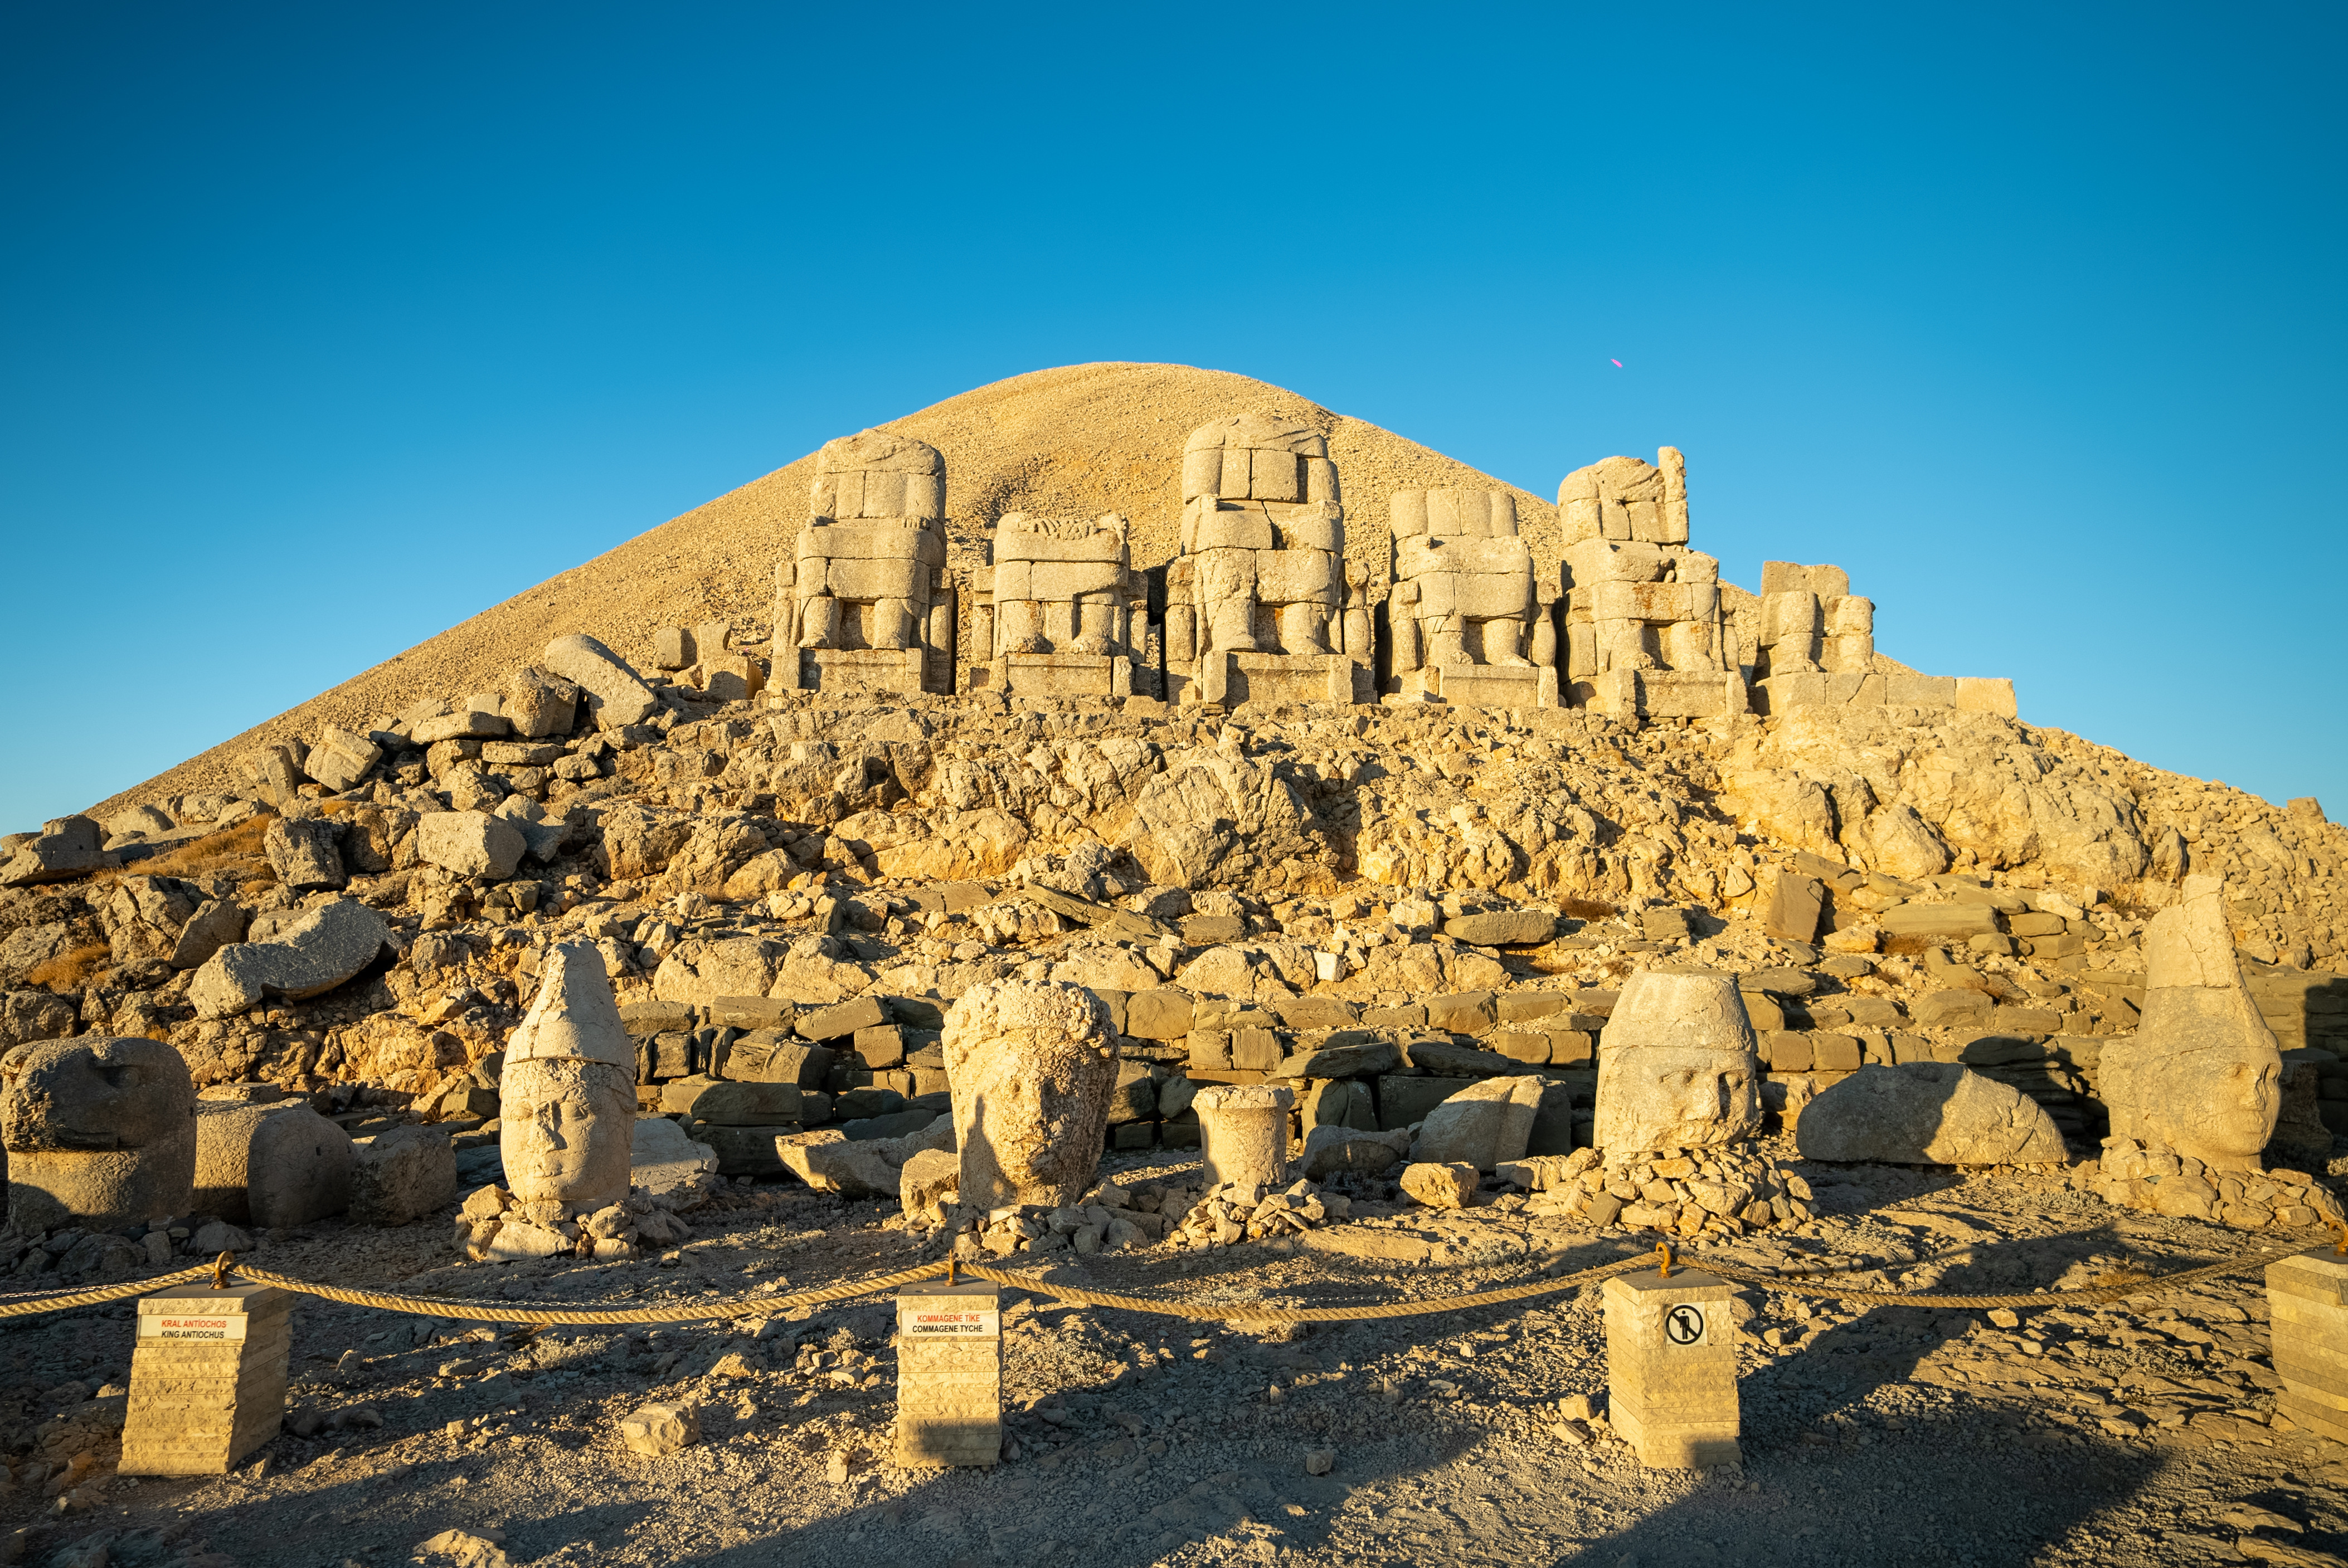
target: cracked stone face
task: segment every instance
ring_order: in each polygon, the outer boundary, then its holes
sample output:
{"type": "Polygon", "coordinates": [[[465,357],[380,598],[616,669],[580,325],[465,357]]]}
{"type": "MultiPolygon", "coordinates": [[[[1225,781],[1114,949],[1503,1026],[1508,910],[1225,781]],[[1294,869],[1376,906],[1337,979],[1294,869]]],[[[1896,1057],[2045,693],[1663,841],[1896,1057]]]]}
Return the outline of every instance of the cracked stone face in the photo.
{"type": "Polygon", "coordinates": [[[630,1072],[602,1063],[560,1060],[508,1063],[500,1081],[500,1150],[510,1189],[520,1201],[558,1201],[572,1204],[617,1202],[627,1196],[636,1099],[630,1072]]]}
{"type": "Polygon", "coordinates": [[[2134,1036],[2114,1040],[2102,1055],[2103,1089],[2111,1112],[2112,1135],[2195,1159],[2217,1169],[2256,1170],[2280,1113],[2281,1063],[2274,1036],[2256,1009],[2239,968],[2219,877],[2188,877],[2179,902],[2155,917],[2146,936],[2147,989],[2140,1027],[2134,1036]]]}
{"type": "Polygon", "coordinates": [[[1760,1129],[1759,1064],[1749,1020],[1731,978],[1715,972],[1647,972],[1633,977],[1624,985],[1606,1030],[1597,1094],[1594,1142],[1610,1155],[1665,1149],[1710,1147],[1756,1136],[1760,1129]]]}

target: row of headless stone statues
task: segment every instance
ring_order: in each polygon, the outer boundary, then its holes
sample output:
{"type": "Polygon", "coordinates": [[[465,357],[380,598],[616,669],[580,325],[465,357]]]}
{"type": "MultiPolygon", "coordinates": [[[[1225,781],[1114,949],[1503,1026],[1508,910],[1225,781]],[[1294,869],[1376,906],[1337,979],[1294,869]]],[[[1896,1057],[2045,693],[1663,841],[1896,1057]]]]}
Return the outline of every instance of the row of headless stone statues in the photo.
{"type": "MultiPolygon", "coordinates": [[[[1179,553],[1165,569],[1159,650],[1151,651],[1150,576],[1131,566],[1126,518],[1056,519],[1011,512],[995,522],[992,564],[971,574],[967,662],[958,671],[957,594],[945,563],[943,456],[922,442],[874,430],[829,443],[818,453],[809,521],[776,572],[776,687],[895,695],[984,690],[1035,696],[1128,696],[1161,656],[1165,699],[1177,702],[1375,700],[1377,633],[1367,569],[1348,559],[1340,479],[1323,435],[1282,415],[1240,414],[1195,430],[1182,452],[1179,553]]],[[[1576,702],[1613,712],[1702,718],[1745,709],[1742,680],[1712,558],[1688,548],[1684,462],[1668,447],[1657,466],[1617,456],[1569,476],[1560,493],[1568,548],[1555,591],[1539,582],[1510,491],[1452,488],[1399,491],[1391,497],[1392,589],[1385,602],[1388,697],[1525,708],[1576,702]]]]}

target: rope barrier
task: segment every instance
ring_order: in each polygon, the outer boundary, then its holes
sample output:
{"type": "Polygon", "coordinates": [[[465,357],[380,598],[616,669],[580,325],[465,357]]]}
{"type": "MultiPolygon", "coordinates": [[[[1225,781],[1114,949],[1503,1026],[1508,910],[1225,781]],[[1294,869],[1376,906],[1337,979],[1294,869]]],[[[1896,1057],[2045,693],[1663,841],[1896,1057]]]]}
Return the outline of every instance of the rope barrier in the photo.
{"type": "Polygon", "coordinates": [[[161,1276],[57,1295],[21,1297],[0,1298],[0,1319],[99,1305],[154,1292],[213,1276],[214,1265],[206,1264],[161,1276]]]}
{"type": "Polygon", "coordinates": [[[2291,1256],[2304,1248],[2260,1245],[2231,1258],[2166,1275],[2071,1290],[1988,1295],[1848,1289],[1673,1252],[1669,1242],[1659,1242],[1653,1253],[1639,1253],[1566,1276],[1461,1295],[1344,1307],[1292,1308],[1189,1303],[1097,1290],[954,1258],[806,1291],[747,1296],[698,1305],[634,1308],[554,1308],[407,1295],[318,1284],[233,1261],[232,1255],[167,1276],[57,1295],[0,1299],[0,1318],[101,1305],[203,1279],[222,1289],[228,1276],[352,1306],[469,1321],[589,1327],[680,1323],[759,1316],[848,1300],[934,1278],[955,1282],[962,1274],[1070,1304],[1241,1325],[1356,1322],[1434,1315],[1558,1295],[1644,1267],[1701,1269],[1738,1284],[1876,1307],[1910,1306],[1958,1309],[2017,1308],[2096,1305],[2163,1292],[2291,1256]]]}

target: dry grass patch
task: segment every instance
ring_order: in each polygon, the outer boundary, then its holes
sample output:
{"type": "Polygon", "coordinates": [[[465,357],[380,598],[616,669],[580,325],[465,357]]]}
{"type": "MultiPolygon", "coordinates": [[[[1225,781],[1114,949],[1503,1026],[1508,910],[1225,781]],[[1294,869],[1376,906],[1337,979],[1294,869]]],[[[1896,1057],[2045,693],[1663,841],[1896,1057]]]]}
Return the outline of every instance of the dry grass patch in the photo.
{"type": "Polygon", "coordinates": [[[26,972],[26,982],[57,992],[77,991],[82,989],[89,979],[110,964],[111,951],[107,945],[90,945],[73,949],[36,965],[26,972]]]}
{"type": "Polygon", "coordinates": [[[265,815],[251,818],[232,827],[194,840],[163,855],[134,862],[121,870],[120,875],[184,876],[255,864],[265,869],[267,864],[262,843],[273,816],[265,815]]]}

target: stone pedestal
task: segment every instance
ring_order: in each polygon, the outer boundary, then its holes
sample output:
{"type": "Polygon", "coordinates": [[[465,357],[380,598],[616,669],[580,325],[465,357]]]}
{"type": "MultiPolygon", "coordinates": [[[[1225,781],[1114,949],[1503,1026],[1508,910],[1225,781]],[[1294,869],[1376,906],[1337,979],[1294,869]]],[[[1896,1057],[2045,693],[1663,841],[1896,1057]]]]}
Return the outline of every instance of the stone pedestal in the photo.
{"type": "Polygon", "coordinates": [[[1233,1183],[1277,1187],[1289,1184],[1288,1137],[1290,1113],[1294,1104],[1293,1092],[1283,1085],[1223,1085],[1199,1091],[1191,1104],[1199,1118],[1205,1178],[1210,1185],[1233,1183]]]}
{"type": "Polygon", "coordinates": [[[2278,1410],[2299,1427],[2335,1442],[2348,1443],[2348,1258],[2328,1244],[2269,1265],[2265,1272],[2271,1317],[2271,1348],[2273,1367],[2284,1388],[2278,1397],[2278,1410]]]}
{"type": "Polygon", "coordinates": [[[1609,1369],[1609,1420],[1648,1468],[1700,1468],[1742,1462],[1730,1286],[1718,1277],[1697,1271],[1674,1269],[1667,1280],[1653,1270],[1613,1276],[1604,1286],[1604,1318],[1609,1369]]]}
{"type": "Polygon", "coordinates": [[[224,1474],[281,1430],[287,1379],[293,1294],[268,1286],[244,1286],[220,1290],[191,1283],[141,1299],[119,1472],[128,1475],[224,1474]]]}
{"type": "Polygon", "coordinates": [[[998,1288],[985,1282],[948,1286],[941,1282],[910,1286],[897,1296],[899,1394],[895,1463],[906,1467],[994,1465],[1001,1455],[1001,1324],[998,1288]]]}

